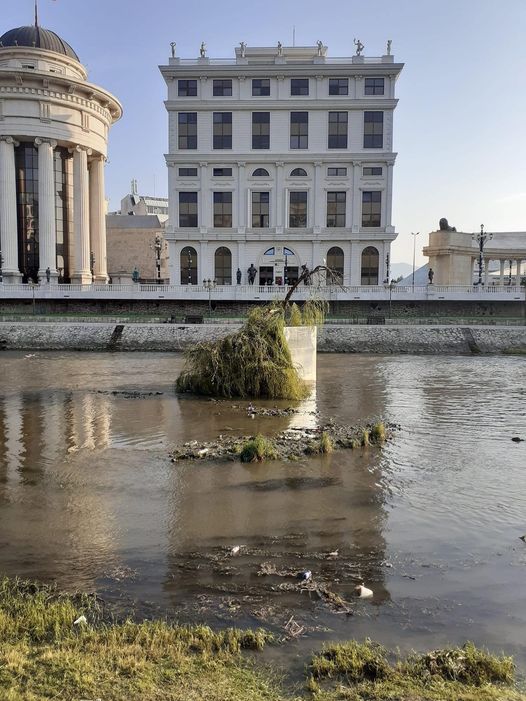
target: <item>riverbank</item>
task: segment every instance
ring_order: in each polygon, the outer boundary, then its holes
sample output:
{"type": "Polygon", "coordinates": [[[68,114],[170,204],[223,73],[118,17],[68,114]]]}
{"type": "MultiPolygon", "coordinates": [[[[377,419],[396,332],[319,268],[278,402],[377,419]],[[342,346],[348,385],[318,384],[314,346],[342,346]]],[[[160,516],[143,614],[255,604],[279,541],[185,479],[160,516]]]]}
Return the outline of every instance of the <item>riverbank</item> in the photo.
{"type": "MultiPolygon", "coordinates": [[[[93,323],[37,322],[0,322],[0,349],[19,350],[145,351],[180,352],[200,341],[218,339],[240,328],[235,324],[193,324],[93,323]]],[[[524,353],[526,349],[526,327],[431,325],[390,325],[372,326],[331,324],[319,328],[317,350],[323,353],[430,354],[483,354],[524,353]]]]}
{"type": "Polygon", "coordinates": [[[469,645],[396,660],[372,642],[329,644],[307,661],[304,678],[294,685],[283,676],[288,671],[262,664],[261,652],[268,645],[286,645],[291,636],[277,637],[262,629],[255,631],[226,630],[214,631],[206,626],[180,626],[165,620],[137,622],[112,620],[112,614],[95,595],[65,595],[52,587],[3,578],[0,582],[0,694],[6,701],[53,699],[57,701],[100,698],[106,701],[184,701],[202,699],[209,701],[298,701],[305,699],[325,701],[397,698],[401,701],[524,701],[526,697],[515,685],[513,659],[492,655],[469,645]]]}

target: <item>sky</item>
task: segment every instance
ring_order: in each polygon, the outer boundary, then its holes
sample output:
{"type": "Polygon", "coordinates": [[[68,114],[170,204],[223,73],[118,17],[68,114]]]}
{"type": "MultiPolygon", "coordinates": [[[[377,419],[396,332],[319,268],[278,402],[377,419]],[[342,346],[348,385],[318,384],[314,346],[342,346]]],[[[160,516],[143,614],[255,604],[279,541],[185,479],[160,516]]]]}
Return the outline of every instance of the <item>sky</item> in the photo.
{"type": "MultiPolygon", "coordinates": [[[[119,209],[120,199],[129,192],[131,178],[137,178],[140,193],[167,196],[167,177],[164,155],[167,151],[168,121],[163,102],[167,91],[157,66],[168,62],[171,41],[177,41],[177,55],[187,59],[198,56],[200,41],[206,41],[209,57],[232,57],[241,40],[252,46],[291,45],[294,25],[297,45],[313,46],[319,38],[328,46],[328,56],[352,56],[355,36],[365,45],[364,56],[381,56],[389,38],[396,61],[406,63],[397,85],[398,106],[394,117],[394,149],[398,154],[394,171],[393,222],[399,235],[392,247],[392,263],[413,261],[413,232],[417,232],[416,264],[426,262],[420,251],[427,242],[427,233],[437,228],[440,217],[445,217],[460,231],[478,231],[482,222],[487,231],[526,231],[526,141],[524,132],[526,106],[526,0],[328,0],[192,0],[39,0],[40,26],[53,30],[72,45],[89,72],[89,80],[112,92],[124,106],[124,117],[110,131],[109,160],[106,169],[106,187],[111,209],[119,209]]],[[[1,0],[0,33],[33,22],[33,0],[1,0]]]]}

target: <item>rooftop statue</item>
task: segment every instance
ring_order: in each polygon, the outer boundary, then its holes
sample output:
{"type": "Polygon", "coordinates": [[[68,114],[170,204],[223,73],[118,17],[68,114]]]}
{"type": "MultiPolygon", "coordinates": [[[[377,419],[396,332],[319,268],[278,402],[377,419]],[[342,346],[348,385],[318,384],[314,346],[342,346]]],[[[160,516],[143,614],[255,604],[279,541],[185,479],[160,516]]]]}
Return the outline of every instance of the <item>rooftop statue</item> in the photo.
{"type": "Polygon", "coordinates": [[[172,58],[175,58],[176,54],[176,42],[171,42],[170,44],[171,48],[171,52],[172,58]]]}
{"type": "Polygon", "coordinates": [[[387,42],[387,55],[391,55],[392,40],[390,38],[387,42]]]}
{"type": "Polygon", "coordinates": [[[241,42],[240,43],[240,52],[241,58],[245,58],[246,56],[246,52],[247,44],[243,41],[241,42]]]}
{"type": "Polygon", "coordinates": [[[455,227],[449,226],[448,221],[446,218],[441,218],[439,222],[439,229],[442,231],[450,231],[455,232],[457,231],[455,227]]]}
{"type": "Polygon", "coordinates": [[[354,38],[353,42],[356,47],[356,54],[357,56],[361,56],[361,52],[363,51],[365,47],[364,46],[359,39],[354,38]]]}
{"type": "Polygon", "coordinates": [[[317,53],[320,58],[323,54],[323,42],[320,40],[318,40],[317,43],[317,53]]]}
{"type": "Polygon", "coordinates": [[[200,57],[202,58],[206,57],[206,46],[205,42],[202,42],[200,48],[200,57]]]}
{"type": "Polygon", "coordinates": [[[278,52],[278,56],[282,56],[283,54],[283,47],[281,42],[279,40],[277,46],[278,52]]]}

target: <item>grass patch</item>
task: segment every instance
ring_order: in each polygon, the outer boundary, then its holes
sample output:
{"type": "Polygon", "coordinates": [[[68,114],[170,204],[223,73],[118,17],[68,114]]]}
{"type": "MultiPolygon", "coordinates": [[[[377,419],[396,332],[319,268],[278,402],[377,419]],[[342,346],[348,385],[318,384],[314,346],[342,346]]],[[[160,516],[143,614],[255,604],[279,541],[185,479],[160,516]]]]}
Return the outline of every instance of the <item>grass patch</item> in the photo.
{"type": "Polygon", "coordinates": [[[242,328],[237,332],[216,341],[199,343],[186,353],[186,367],[176,381],[176,390],[182,392],[189,392],[200,395],[225,397],[286,399],[297,400],[305,398],[309,392],[308,386],[301,379],[292,362],[289,348],[284,334],[285,312],[282,306],[270,307],[258,307],[251,310],[242,328]]]}
{"type": "Polygon", "coordinates": [[[381,443],[385,442],[386,438],[386,428],[384,422],[377,422],[371,427],[369,439],[370,437],[371,442],[377,443],[381,443]]]}
{"type": "Polygon", "coordinates": [[[319,443],[320,453],[324,454],[328,454],[333,452],[334,448],[333,442],[327,432],[323,431],[319,443]]]}
{"type": "Polygon", "coordinates": [[[385,649],[366,639],[365,643],[353,642],[326,645],[320,654],[314,656],[308,671],[307,687],[318,701],[336,701],[342,699],[350,701],[361,701],[365,699],[411,701],[524,701],[526,696],[514,687],[514,664],[510,657],[494,655],[469,643],[460,648],[453,648],[438,650],[422,655],[412,655],[408,659],[389,662],[385,649]]]}
{"type": "Polygon", "coordinates": [[[274,460],[278,458],[278,454],[272,441],[266,438],[263,435],[259,434],[258,435],[244,443],[241,448],[240,453],[241,462],[247,463],[256,462],[261,462],[265,460],[274,460]]]}
{"type": "Polygon", "coordinates": [[[370,445],[370,429],[366,428],[361,429],[360,438],[360,442],[361,446],[365,447],[370,445]]]}

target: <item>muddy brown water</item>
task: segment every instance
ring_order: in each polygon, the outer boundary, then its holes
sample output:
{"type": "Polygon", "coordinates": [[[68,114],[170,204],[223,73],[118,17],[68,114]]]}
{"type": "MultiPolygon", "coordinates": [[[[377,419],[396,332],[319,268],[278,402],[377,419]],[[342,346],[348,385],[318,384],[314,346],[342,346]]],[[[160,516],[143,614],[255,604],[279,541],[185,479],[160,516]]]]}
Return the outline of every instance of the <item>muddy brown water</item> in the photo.
{"type": "Polygon", "coordinates": [[[526,666],[526,546],[518,537],[526,532],[526,443],[512,443],[512,436],[526,437],[526,360],[512,357],[441,357],[319,355],[317,392],[291,416],[249,418],[245,402],[215,402],[175,396],[172,383],[182,365],[182,356],[171,354],[106,354],[2,352],[0,360],[0,573],[57,582],[64,589],[96,590],[123,613],[221,625],[268,626],[280,634],[291,615],[305,634],[272,654],[294,667],[322,640],[371,637],[391,647],[423,649],[469,640],[515,654],[523,671],[526,666]],[[288,463],[171,463],[170,447],[186,440],[211,440],[219,434],[271,433],[317,423],[317,412],[351,424],[379,415],[402,426],[384,449],[360,449],[288,463]],[[311,569],[315,587],[321,585],[350,602],[351,616],[296,581],[295,573],[311,569]],[[372,600],[353,600],[353,587],[362,581],[375,592],[372,600]],[[235,544],[243,546],[238,557],[228,553],[235,544]]]}

